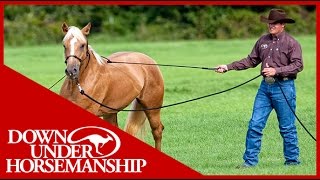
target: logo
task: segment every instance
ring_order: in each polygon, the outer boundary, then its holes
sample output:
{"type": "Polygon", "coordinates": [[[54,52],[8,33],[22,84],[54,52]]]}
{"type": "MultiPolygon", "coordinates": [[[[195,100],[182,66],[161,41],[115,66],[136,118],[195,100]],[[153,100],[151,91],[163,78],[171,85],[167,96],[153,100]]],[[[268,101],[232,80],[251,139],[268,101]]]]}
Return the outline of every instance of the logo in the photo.
{"type": "Polygon", "coordinates": [[[268,45],[266,44],[262,44],[261,46],[262,50],[269,48],[268,47],[268,45]]]}
{"type": "Polygon", "coordinates": [[[95,173],[99,172],[108,173],[142,173],[142,168],[147,165],[146,160],[141,158],[124,159],[120,158],[111,158],[121,149],[121,141],[117,134],[110,130],[102,127],[92,126],[88,126],[75,129],[71,131],[64,129],[65,130],[51,129],[29,129],[22,131],[15,129],[8,130],[8,145],[23,145],[29,147],[30,155],[27,154],[25,158],[18,157],[20,158],[11,157],[6,159],[7,168],[6,169],[6,173],[61,173],[95,173]]]}
{"type": "MultiPolygon", "coordinates": [[[[92,152],[89,152],[88,154],[90,158],[105,158],[110,156],[117,152],[119,150],[120,146],[121,143],[119,138],[115,133],[108,129],[100,127],[90,126],[85,127],[79,128],[73,131],[68,135],[67,142],[70,144],[76,144],[87,140],[92,144],[94,145],[96,155],[97,154],[101,156],[96,156],[92,155],[92,152]],[[72,140],[74,135],[78,133],[82,130],[84,130],[85,129],[100,129],[105,132],[106,137],[104,137],[98,134],[93,134],[87,135],[84,137],[80,139],[76,140],[72,140]],[[115,142],[115,146],[111,152],[107,154],[104,154],[99,151],[100,148],[104,148],[102,147],[110,141],[114,141],[115,142]]],[[[90,148],[90,151],[94,150],[90,148]]]]}

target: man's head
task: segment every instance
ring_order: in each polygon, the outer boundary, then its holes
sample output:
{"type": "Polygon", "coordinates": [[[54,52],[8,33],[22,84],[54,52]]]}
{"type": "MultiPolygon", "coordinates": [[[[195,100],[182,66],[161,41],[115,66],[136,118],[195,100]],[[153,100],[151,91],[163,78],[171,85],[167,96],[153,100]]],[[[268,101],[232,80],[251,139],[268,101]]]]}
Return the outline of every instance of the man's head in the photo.
{"type": "Polygon", "coordinates": [[[268,23],[268,27],[269,31],[272,35],[277,35],[283,31],[286,23],[295,23],[295,21],[293,19],[289,18],[287,18],[287,16],[284,10],[280,9],[271,9],[271,10],[269,13],[268,17],[261,16],[260,18],[261,22],[268,23]]]}
{"type": "Polygon", "coordinates": [[[282,33],[285,27],[285,23],[281,23],[277,22],[275,23],[269,23],[268,26],[269,33],[273,35],[277,35],[281,33],[281,31],[282,33]]]}

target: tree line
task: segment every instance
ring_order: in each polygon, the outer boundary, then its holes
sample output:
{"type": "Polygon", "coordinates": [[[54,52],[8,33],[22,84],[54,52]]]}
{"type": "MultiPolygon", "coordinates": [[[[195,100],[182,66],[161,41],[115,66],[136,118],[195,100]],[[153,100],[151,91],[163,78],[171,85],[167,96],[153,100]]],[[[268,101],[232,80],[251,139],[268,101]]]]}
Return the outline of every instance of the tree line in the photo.
{"type": "Polygon", "coordinates": [[[45,44],[52,43],[60,43],[63,35],[61,32],[61,24],[64,22],[81,28],[89,22],[92,23],[91,35],[101,40],[124,41],[155,41],[178,40],[211,39],[248,38],[259,36],[267,31],[266,24],[260,22],[260,15],[267,16],[270,8],[282,8],[287,12],[288,16],[296,20],[296,24],[287,26],[287,30],[296,35],[303,34],[315,34],[316,30],[315,25],[316,19],[315,6],[288,5],[286,6],[224,6],[203,5],[151,6],[129,5],[131,6],[115,5],[68,5],[54,6],[26,5],[24,6],[6,5],[4,9],[4,30],[5,44],[13,46],[20,45],[45,44]]]}

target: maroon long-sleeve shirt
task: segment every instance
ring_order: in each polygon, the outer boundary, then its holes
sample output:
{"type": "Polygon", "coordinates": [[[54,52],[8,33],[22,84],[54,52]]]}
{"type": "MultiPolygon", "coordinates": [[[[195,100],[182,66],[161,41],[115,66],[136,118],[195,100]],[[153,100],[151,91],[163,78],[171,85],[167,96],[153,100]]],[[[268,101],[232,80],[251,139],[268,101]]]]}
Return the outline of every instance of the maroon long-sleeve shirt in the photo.
{"type": "Polygon", "coordinates": [[[297,77],[297,73],[303,70],[303,65],[302,52],[301,47],[298,41],[297,41],[286,32],[284,31],[276,37],[272,36],[271,34],[267,34],[260,37],[253,48],[251,54],[247,55],[249,56],[238,61],[233,62],[227,65],[228,70],[243,70],[249,68],[255,67],[261,63],[261,71],[266,67],[266,63],[268,63],[269,67],[272,67],[276,69],[276,75],[274,76],[295,78],[297,77]]]}

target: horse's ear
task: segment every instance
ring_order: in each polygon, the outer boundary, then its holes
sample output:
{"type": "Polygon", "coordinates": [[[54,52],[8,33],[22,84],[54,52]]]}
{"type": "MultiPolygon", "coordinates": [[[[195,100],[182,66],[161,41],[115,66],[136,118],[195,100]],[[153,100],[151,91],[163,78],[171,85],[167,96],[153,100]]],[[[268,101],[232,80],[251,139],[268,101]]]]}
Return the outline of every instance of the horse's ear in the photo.
{"type": "Polygon", "coordinates": [[[62,32],[65,34],[68,32],[69,28],[67,24],[66,23],[65,21],[62,25],[62,32]]]}
{"type": "Polygon", "coordinates": [[[81,30],[83,34],[87,36],[88,35],[89,35],[91,27],[91,23],[89,22],[86,26],[81,29],[83,30],[81,30]]]}

